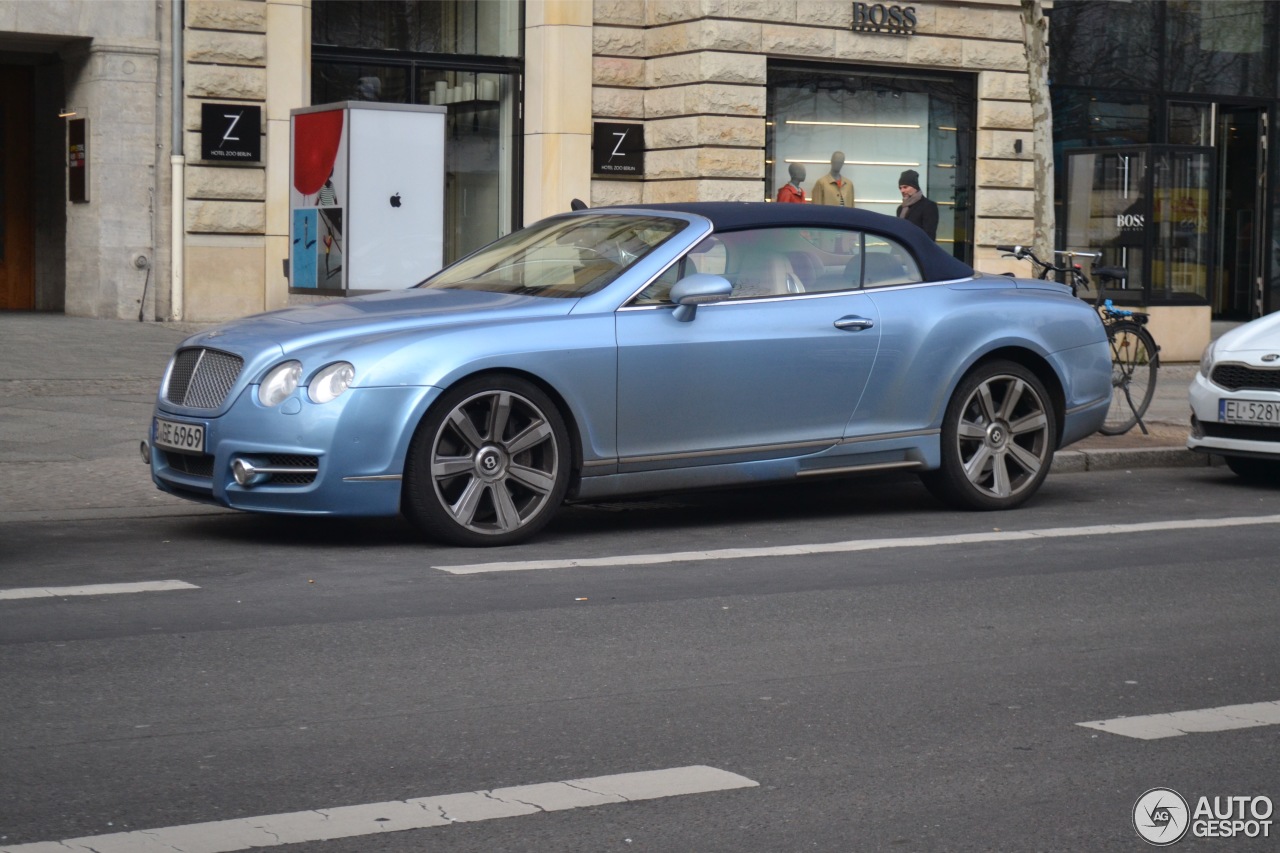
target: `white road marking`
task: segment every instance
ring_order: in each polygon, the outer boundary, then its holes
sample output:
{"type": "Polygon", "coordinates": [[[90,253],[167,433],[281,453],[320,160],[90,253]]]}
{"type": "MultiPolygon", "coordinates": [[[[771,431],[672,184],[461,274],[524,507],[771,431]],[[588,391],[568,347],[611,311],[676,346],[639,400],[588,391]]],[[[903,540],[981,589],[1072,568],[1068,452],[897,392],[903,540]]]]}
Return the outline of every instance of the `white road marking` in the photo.
{"type": "Polygon", "coordinates": [[[79,586],[22,588],[0,590],[0,600],[51,597],[85,596],[167,591],[186,589],[199,589],[199,587],[189,583],[177,580],[87,585],[79,586]]]}
{"type": "Polygon", "coordinates": [[[1149,740],[1180,736],[1190,733],[1213,732],[1280,724],[1280,701],[1255,703],[1143,716],[1124,717],[1113,719],[1078,723],[1077,725],[1128,737],[1149,740]]]}
{"type": "Polygon", "coordinates": [[[914,548],[1039,539],[1131,534],[1166,531],[1280,524],[1280,514],[1266,516],[1183,520],[1036,529],[1021,531],[1004,531],[889,539],[857,540],[829,543],[751,548],[741,548],[572,559],[496,562],[433,567],[446,572],[457,574],[573,568],[593,568],[768,557],[783,557],[907,548],[914,548]]]}
{"type": "Polygon", "coordinates": [[[238,819],[0,847],[0,853],[175,853],[224,853],[280,845],[354,837],[601,805],[759,786],[757,782],[734,773],[707,766],[690,766],[412,799],[238,819]]]}

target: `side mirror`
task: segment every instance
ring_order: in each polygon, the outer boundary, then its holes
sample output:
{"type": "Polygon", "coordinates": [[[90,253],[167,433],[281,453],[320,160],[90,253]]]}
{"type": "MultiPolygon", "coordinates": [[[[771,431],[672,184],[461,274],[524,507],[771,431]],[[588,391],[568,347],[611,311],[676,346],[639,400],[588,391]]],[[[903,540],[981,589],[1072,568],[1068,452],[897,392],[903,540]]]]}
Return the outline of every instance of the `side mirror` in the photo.
{"type": "Polygon", "coordinates": [[[722,276],[709,274],[695,273],[682,279],[672,287],[669,297],[677,306],[673,314],[674,318],[682,323],[693,320],[698,305],[718,303],[729,298],[732,291],[732,284],[722,276]]]}

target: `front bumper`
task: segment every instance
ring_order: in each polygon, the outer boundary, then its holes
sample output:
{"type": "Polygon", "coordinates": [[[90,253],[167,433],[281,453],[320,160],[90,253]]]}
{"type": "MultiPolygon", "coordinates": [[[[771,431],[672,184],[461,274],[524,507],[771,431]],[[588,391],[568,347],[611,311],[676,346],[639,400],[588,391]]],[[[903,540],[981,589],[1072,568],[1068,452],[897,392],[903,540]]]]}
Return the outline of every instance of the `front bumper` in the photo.
{"type": "Polygon", "coordinates": [[[205,428],[204,454],[179,453],[155,446],[155,418],[147,431],[152,479],[161,490],[191,500],[254,512],[315,515],[394,516],[400,512],[401,479],[408,448],[419,420],[440,392],[438,388],[418,386],[352,389],[330,403],[315,404],[306,399],[305,387],[278,407],[266,408],[257,401],[256,386],[249,386],[222,416],[201,418],[190,410],[159,405],[153,415],[166,420],[199,425],[205,428]],[[242,482],[237,482],[235,468],[240,466],[242,482]]]}
{"type": "Polygon", "coordinates": [[[1280,403],[1280,392],[1251,389],[1232,391],[1213,384],[1201,374],[1197,373],[1189,389],[1191,413],[1190,433],[1186,445],[1190,450],[1227,456],[1243,456],[1263,458],[1280,458],[1280,427],[1256,425],[1223,423],[1220,419],[1220,401],[1232,399],[1280,403]]]}

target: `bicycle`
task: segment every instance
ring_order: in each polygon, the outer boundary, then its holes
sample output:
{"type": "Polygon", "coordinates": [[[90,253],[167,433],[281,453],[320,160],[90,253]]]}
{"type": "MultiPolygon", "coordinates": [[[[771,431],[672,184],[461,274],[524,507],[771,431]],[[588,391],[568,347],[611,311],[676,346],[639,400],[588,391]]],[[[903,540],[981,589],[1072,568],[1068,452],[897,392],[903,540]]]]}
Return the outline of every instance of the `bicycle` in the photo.
{"type": "MultiPolygon", "coordinates": [[[[1149,434],[1143,418],[1154,395],[1159,365],[1159,347],[1146,327],[1148,314],[1117,308],[1110,299],[1103,298],[1106,282],[1123,280],[1128,274],[1123,268],[1097,267],[1092,270],[1099,283],[1093,303],[1103,321],[1112,355],[1112,397],[1106,418],[1099,432],[1105,435],[1121,435],[1138,425],[1144,435],[1149,434]]],[[[1079,296],[1079,288],[1090,289],[1090,280],[1075,261],[1076,257],[1100,259],[1101,253],[1066,251],[1055,251],[1055,255],[1065,259],[1063,266],[1055,266],[1038,258],[1030,248],[1021,246],[996,246],[999,250],[1019,260],[1031,260],[1039,279],[1048,280],[1051,274],[1068,275],[1073,296],[1079,296]]]]}

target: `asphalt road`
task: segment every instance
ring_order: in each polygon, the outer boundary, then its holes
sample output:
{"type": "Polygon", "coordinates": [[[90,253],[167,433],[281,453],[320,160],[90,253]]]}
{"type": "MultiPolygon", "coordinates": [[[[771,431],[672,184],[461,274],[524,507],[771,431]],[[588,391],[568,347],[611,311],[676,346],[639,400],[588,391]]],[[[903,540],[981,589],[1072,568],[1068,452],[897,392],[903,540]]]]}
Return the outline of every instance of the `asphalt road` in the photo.
{"type": "MultiPolygon", "coordinates": [[[[289,846],[306,851],[458,851],[1145,850],[1133,827],[1134,802],[1148,789],[1166,785],[1187,797],[1280,796],[1276,724],[1144,740],[1078,725],[1083,722],[1280,701],[1278,561],[1280,490],[1245,486],[1220,467],[1052,474],[1034,503],[1014,513],[968,514],[944,510],[909,476],[570,509],[533,544],[496,551],[424,546],[403,523],[260,518],[214,510],[0,522],[0,591],[165,580],[191,586],[156,592],[0,599],[0,850],[87,836],[92,850],[205,849],[105,835],[271,815],[339,824],[337,808],[374,804],[370,834],[289,846]],[[746,786],[597,803],[594,783],[559,787],[586,799],[572,807],[523,806],[551,783],[694,766],[712,767],[746,786]],[[395,801],[479,791],[512,815],[401,831],[395,801]]],[[[1176,850],[1275,850],[1274,839],[1186,837],[1176,850]]],[[[207,841],[225,827],[204,827],[190,837],[207,841]]],[[[22,853],[77,849],[48,844],[22,853]]]]}

